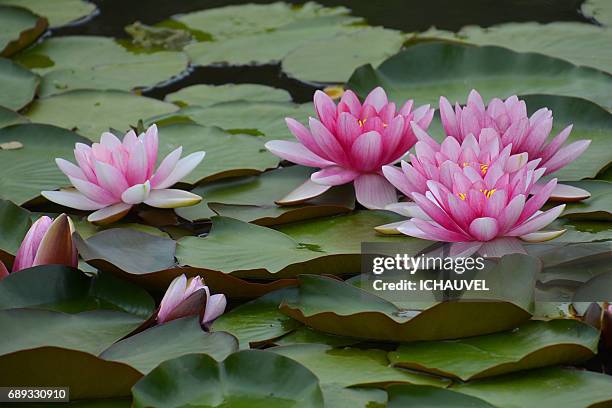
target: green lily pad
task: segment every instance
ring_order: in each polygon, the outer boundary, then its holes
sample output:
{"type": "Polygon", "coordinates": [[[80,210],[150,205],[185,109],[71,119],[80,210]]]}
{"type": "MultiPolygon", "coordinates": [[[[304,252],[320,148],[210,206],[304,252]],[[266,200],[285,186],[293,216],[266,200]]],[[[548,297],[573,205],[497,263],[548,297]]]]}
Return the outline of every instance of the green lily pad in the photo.
{"type": "Polygon", "coordinates": [[[607,26],[612,25],[612,7],[610,3],[605,0],[586,0],[582,5],[581,11],[583,15],[596,19],[600,23],[607,26]]]}
{"type": "Polygon", "coordinates": [[[348,274],[360,272],[361,242],[393,242],[405,245],[406,251],[417,253],[432,244],[427,241],[403,237],[377,236],[372,227],[398,220],[398,215],[384,211],[361,211],[342,216],[326,217],[281,226],[278,231],[224,217],[213,217],[211,233],[205,238],[187,237],[178,240],[176,256],[180,264],[210,270],[228,273],[241,278],[256,278],[269,279],[273,277],[294,277],[302,273],[348,274]],[[235,251],[235,247],[241,247],[240,253],[235,251]]]}
{"type": "MultiPolygon", "coordinates": [[[[43,346],[31,349],[23,350],[0,356],[0,380],[7,384],[19,384],[23,387],[69,387],[71,400],[93,399],[106,402],[108,398],[125,397],[130,396],[131,387],[142,377],[141,373],[126,364],[104,360],[91,353],[76,350],[56,347],[43,346]]],[[[83,407],[94,408],[110,408],[116,405],[107,405],[87,404],[83,407]]],[[[66,406],[72,407],[73,403],[66,406]]],[[[73,404],[78,407],[82,405],[73,404]]]]}
{"type": "Polygon", "coordinates": [[[138,408],[154,406],[174,407],[193,406],[242,406],[246,407],[265,406],[271,408],[292,407],[323,408],[323,397],[316,377],[308,370],[293,360],[277,354],[258,350],[245,350],[233,354],[221,363],[204,354],[187,355],[162,363],[133,387],[133,407],[138,408]]]}
{"type": "Polygon", "coordinates": [[[307,21],[314,18],[330,16],[347,15],[350,11],[344,7],[326,8],[312,1],[302,5],[292,5],[280,2],[270,4],[252,4],[236,5],[198,11],[174,17],[174,19],[184,24],[190,28],[209,33],[216,40],[220,40],[242,36],[250,36],[260,33],[270,32],[289,24],[305,20],[307,21]]]}
{"type": "Polygon", "coordinates": [[[369,64],[356,69],[346,86],[363,96],[376,86],[383,86],[391,99],[397,102],[413,98],[417,104],[429,103],[436,105],[441,94],[453,101],[464,101],[471,89],[477,89],[486,101],[494,97],[507,97],[514,94],[551,94],[580,97],[593,101],[607,108],[612,108],[612,100],[609,96],[612,91],[612,79],[609,75],[590,68],[575,66],[568,62],[536,53],[518,53],[501,47],[489,46],[478,47],[451,43],[425,43],[409,47],[388,59],[375,69],[369,64]],[[427,67],[423,66],[422,61],[428,61],[427,67]]]}
{"type": "Polygon", "coordinates": [[[33,42],[47,29],[48,23],[46,19],[38,16],[25,8],[18,7],[0,6],[0,45],[0,57],[5,57],[10,56],[29,45],[33,42]]]}
{"type": "Polygon", "coordinates": [[[567,144],[580,139],[590,139],[591,143],[587,150],[573,162],[552,174],[552,177],[556,177],[560,180],[579,180],[585,178],[594,178],[603,169],[612,164],[612,153],[608,147],[612,134],[612,114],[597,104],[579,98],[545,95],[529,95],[524,98],[531,114],[542,107],[547,107],[553,111],[554,119],[554,126],[552,134],[555,135],[568,125],[573,124],[573,129],[568,139],[567,144]]]}
{"type": "Polygon", "coordinates": [[[179,89],[181,90],[166,95],[165,100],[176,104],[179,106],[194,106],[207,107],[218,103],[242,100],[248,101],[273,102],[291,102],[291,95],[285,90],[257,84],[230,84],[214,86],[210,85],[199,84],[179,89]]]}
{"type": "Polygon", "coordinates": [[[42,97],[77,89],[123,90],[150,87],[167,80],[185,70],[188,64],[187,56],[183,53],[174,51],[142,52],[130,51],[111,38],[92,36],[68,36],[48,39],[18,55],[18,61],[35,72],[43,76],[40,92],[42,97]]]}
{"type": "Polygon", "coordinates": [[[250,302],[243,304],[222,315],[213,323],[211,330],[215,332],[223,331],[228,332],[238,338],[241,348],[255,347],[282,336],[302,325],[280,312],[279,307],[284,300],[295,296],[295,287],[272,292],[250,302]]]}
{"type": "Polygon", "coordinates": [[[574,182],[566,183],[576,187],[584,189],[591,193],[591,197],[585,200],[573,203],[567,203],[563,215],[565,217],[594,220],[608,221],[612,221],[612,182],[596,180],[586,180],[574,182]]]}
{"type": "Polygon", "coordinates": [[[148,117],[172,112],[176,110],[177,106],[149,98],[135,95],[127,92],[115,91],[77,90],[36,100],[27,111],[26,115],[34,122],[50,124],[70,129],[75,129],[78,133],[95,141],[99,140],[101,133],[107,131],[111,128],[118,129],[125,129],[132,125],[136,125],[139,120],[148,117]]]}
{"type": "Polygon", "coordinates": [[[449,407],[460,408],[494,408],[492,405],[480,399],[446,389],[438,387],[424,385],[402,384],[391,385],[387,388],[388,396],[387,408],[402,408],[412,406],[417,406],[421,408],[445,408],[449,407]]]}
{"type": "Polygon", "coordinates": [[[529,369],[560,364],[578,363],[593,357],[596,352],[599,339],[599,332],[589,325],[573,320],[554,320],[549,322],[537,321],[530,321],[509,332],[504,332],[470,338],[432,342],[419,342],[404,344],[395,351],[389,353],[389,360],[393,365],[455,378],[465,381],[529,369]]]}
{"type": "Polygon", "coordinates": [[[30,212],[22,208],[7,200],[0,200],[0,260],[8,265],[12,264],[12,259],[16,254],[21,243],[31,225],[30,212]]]}
{"type": "Polygon", "coordinates": [[[366,27],[357,31],[350,33],[307,43],[289,53],[282,61],[282,70],[290,76],[304,82],[317,83],[344,83],[355,69],[364,64],[369,63],[377,65],[398,52],[406,39],[406,35],[398,31],[377,27],[366,27]]]}
{"type": "Polygon", "coordinates": [[[18,124],[27,123],[28,119],[18,113],[6,108],[0,106],[0,128],[6,127],[18,124]]]}
{"type": "Polygon", "coordinates": [[[175,320],[153,327],[114,344],[99,356],[105,360],[121,362],[134,368],[146,375],[162,362],[188,354],[203,353],[208,355],[219,361],[223,360],[238,349],[237,340],[232,336],[224,332],[212,333],[207,333],[200,326],[199,317],[193,316],[175,320]]]}
{"type": "Polygon", "coordinates": [[[28,104],[34,98],[39,82],[39,77],[26,69],[8,59],[0,58],[0,87],[4,91],[0,97],[0,106],[15,110],[19,110],[28,104]]]}
{"type": "Polygon", "coordinates": [[[0,197],[10,200],[18,204],[22,204],[40,196],[40,192],[44,190],[53,190],[68,184],[68,180],[55,164],[54,159],[59,157],[68,158],[72,157],[75,143],[88,143],[88,140],[68,130],[53,126],[38,124],[21,124],[0,129],[0,143],[17,141],[22,144],[22,148],[11,150],[0,150],[0,159],[3,169],[3,175],[0,179],[0,197]]]}
{"type": "Polygon", "coordinates": [[[0,0],[0,5],[10,5],[24,7],[39,15],[47,18],[51,27],[57,27],[65,25],[88,16],[96,11],[96,6],[89,2],[81,0],[55,0],[51,2],[44,0],[0,0]]]}
{"type": "Polygon", "coordinates": [[[313,372],[323,384],[331,383],[343,386],[367,386],[384,387],[388,384],[402,382],[414,384],[444,386],[448,384],[448,380],[437,377],[396,368],[390,366],[385,351],[376,349],[366,349],[350,348],[336,349],[330,346],[318,344],[299,344],[291,346],[273,347],[271,351],[290,358],[300,363],[313,372]]]}
{"type": "Polygon", "coordinates": [[[288,130],[284,120],[287,116],[303,122],[307,121],[308,116],[314,115],[314,109],[311,103],[301,105],[283,102],[266,102],[235,101],[220,103],[206,107],[190,106],[173,113],[156,117],[152,117],[147,120],[148,124],[157,122],[162,125],[167,122],[172,122],[185,119],[204,126],[217,126],[231,133],[243,133],[258,136],[266,136],[265,140],[272,139],[280,139],[295,140],[294,136],[288,130]]]}
{"type": "Polygon", "coordinates": [[[598,302],[609,301],[612,297],[612,272],[608,271],[592,278],[586,282],[576,290],[573,297],[573,301],[578,302],[598,302]]]}
{"type": "Polygon", "coordinates": [[[312,344],[310,343],[328,345],[334,347],[340,347],[354,345],[362,341],[361,339],[339,336],[334,335],[317,331],[305,326],[301,326],[286,335],[278,339],[274,340],[274,344],[281,346],[286,346],[300,344],[312,344]]]}
{"type": "Polygon", "coordinates": [[[225,180],[196,187],[193,192],[203,197],[203,202],[195,206],[181,208],[174,211],[181,217],[191,221],[207,219],[216,214],[260,225],[275,225],[328,215],[332,215],[351,211],[355,205],[354,193],[350,185],[331,189],[327,192],[300,205],[284,206],[279,206],[274,202],[284,197],[308,179],[315,170],[301,166],[290,166],[269,171],[257,176],[250,176],[225,180]]]}
{"type": "Polygon", "coordinates": [[[100,232],[85,240],[78,236],[74,237],[78,249],[81,256],[86,262],[99,269],[110,271],[122,278],[132,281],[138,285],[149,289],[161,291],[165,290],[174,278],[182,274],[192,277],[198,275],[204,278],[212,293],[223,293],[232,298],[241,299],[247,299],[261,296],[268,292],[288,286],[296,285],[294,279],[281,279],[270,282],[248,282],[222,272],[196,268],[178,267],[175,262],[175,242],[169,238],[157,236],[129,228],[114,228],[100,232]]]}
{"type": "Polygon", "coordinates": [[[383,341],[403,341],[449,339],[492,333],[511,329],[530,318],[533,298],[533,280],[539,267],[537,259],[522,255],[504,256],[497,266],[487,271],[486,278],[491,292],[464,293],[459,301],[439,301],[423,310],[400,308],[393,303],[358,287],[326,277],[311,275],[300,276],[299,296],[297,301],[284,303],[280,308],[282,312],[312,328],[328,333],[344,336],[383,341]]]}
{"type": "Polygon", "coordinates": [[[90,310],[101,309],[117,310],[133,314],[144,319],[148,318],[152,313],[155,307],[155,303],[149,294],[140,288],[118,279],[106,273],[100,273],[92,279],[86,276],[78,270],[57,265],[46,265],[27,269],[11,274],[0,282],[0,309],[23,308],[25,307],[74,313],[90,310]]]}
{"type": "Polygon", "coordinates": [[[576,65],[594,68],[612,74],[612,57],[610,53],[602,52],[612,40],[612,30],[596,26],[597,25],[572,22],[558,22],[543,24],[532,22],[526,23],[513,23],[501,24],[485,28],[474,26],[466,26],[456,33],[433,29],[417,35],[415,40],[445,40],[482,45],[494,45],[508,48],[518,52],[531,52],[543,54],[568,61],[576,65]]]}
{"type": "Polygon", "coordinates": [[[576,219],[561,218],[549,225],[550,228],[559,229],[566,229],[566,231],[561,237],[557,238],[552,242],[566,242],[573,243],[590,242],[608,240],[612,239],[612,229],[609,222],[596,221],[576,219]]]}
{"type": "Polygon", "coordinates": [[[341,408],[386,408],[387,394],[382,390],[373,388],[345,387],[339,386],[335,384],[322,384],[321,388],[323,392],[326,407],[341,408]]]}
{"type": "Polygon", "coordinates": [[[612,378],[608,375],[567,368],[550,367],[537,370],[532,370],[491,378],[473,381],[455,386],[450,389],[482,399],[497,407],[510,408],[521,408],[531,406],[537,406],[543,408],[553,408],[560,407],[569,408],[600,407],[607,406],[612,400],[612,378]]]}
{"type": "Polygon", "coordinates": [[[278,165],[279,159],[266,150],[261,139],[249,135],[239,134],[229,134],[216,127],[206,127],[194,124],[182,124],[166,125],[159,130],[159,154],[161,158],[175,149],[179,146],[183,146],[183,155],[202,150],[207,152],[203,162],[192,172],[181,180],[193,184],[222,178],[239,176],[258,173],[278,165]]]}

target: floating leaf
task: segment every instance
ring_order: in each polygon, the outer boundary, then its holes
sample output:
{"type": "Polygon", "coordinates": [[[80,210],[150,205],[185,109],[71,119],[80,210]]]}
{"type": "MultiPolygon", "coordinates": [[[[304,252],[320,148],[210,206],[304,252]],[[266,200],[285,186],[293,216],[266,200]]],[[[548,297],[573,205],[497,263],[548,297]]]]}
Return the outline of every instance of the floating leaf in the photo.
{"type": "Polygon", "coordinates": [[[12,264],[12,259],[16,253],[31,224],[30,212],[16,205],[10,201],[4,200],[0,200],[0,260],[8,265],[12,264]]]}
{"type": "Polygon", "coordinates": [[[291,95],[285,90],[257,84],[230,84],[214,86],[210,85],[199,84],[183,88],[178,91],[168,94],[165,98],[166,101],[174,103],[180,106],[194,106],[207,107],[218,103],[242,100],[254,102],[254,101],[267,102],[291,102],[291,95]]]}
{"type": "Polygon", "coordinates": [[[336,349],[330,346],[318,344],[299,344],[291,346],[273,347],[271,351],[290,358],[300,363],[313,372],[323,384],[335,384],[343,386],[370,386],[383,387],[389,384],[401,382],[428,385],[445,386],[449,381],[441,378],[391,367],[384,350],[350,348],[336,349]]]}
{"type": "Polygon", "coordinates": [[[339,336],[334,335],[317,331],[305,326],[301,326],[284,336],[274,341],[274,344],[281,346],[312,343],[330,345],[328,346],[338,347],[354,345],[362,341],[361,339],[339,336]]]}
{"type": "Polygon", "coordinates": [[[236,339],[230,335],[222,332],[214,333],[207,333],[201,328],[198,316],[192,316],[175,320],[153,327],[114,344],[99,356],[105,360],[121,362],[136,369],[143,374],[147,374],[157,366],[164,361],[189,354],[204,353],[220,361],[239,348],[236,339]]]}
{"type": "Polygon", "coordinates": [[[1,128],[17,124],[26,123],[28,122],[28,119],[17,113],[11,110],[0,106],[0,128],[1,128]]]}
{"type": "Polygon", "coordinates": [[[0,57],[7,57],[26,47],[36,40],[47,28],[48,24],[46,19],[38,16],[26,9],[20,7],[0,6],[0,26],[2,29],[0,32],[0,57]]]}
{"type": "MultiPolygon", "coordinates": [[[[597,25],[572,22],[556,22],[545,24],[529,22],[525,23],[507,23],[485,28],[474,26],[468,26],[464,27],[456,33],[433,29],[417,35],[416,40],[437,40],[442,39],[457,42],[470,43],[480,45],[493,45],[509,48],[518,52],[531,52],[543,54],[566,60],[576,65],[590,67],[612,74],[612,57],[610,53],[602,52],[612,40],[612,30],[596,26],[597,25]]],[[[593,91],[598,88],[583,88],[593,91]]]]}
{"type": "Polygon", "coordinates": [[[227,273],[243,278],[294,277],[302,273],[348,274],[360,272],[361,242],[393,242],[404,245],[407,252],[415,254],[432,244],[427,241],[405,237],[377,236],[372,227],[398,219],[395,214],[384,211],[361,211],[342,216],[326,217],[281,226],[278,231],[224,217],[214,217],[211,232],[206,238],[186,237],[178,241],[176,256],[180,264],[227,273]],[[241,250],[236,252],[238,246],[241,250]]]}
{"type": "Polygon", "coordinates": [[[93,14],[96,10],[95,4],[81,0],[55,0],[51,2],[44,0],[0,0],[0,5],[11,5],[26,8],[39,15],[48,19],[50,27],[59,27],[84,18],[93,14]]]}
{"type": "Polygon", "coordinates": [[[48,39],[18,55],[18,61],[43,77],[40,92],[43,97],[76,89],[129,90],[136,88],[151,87],[180,73],[187,68],[188,60],[184,53],[175,51],[139,52],[130,51],[111,38],[92,36],[69,36],[48,39]]]}
{"type": "Polygon", "coordinates": [[[612,298],[612,272],[608,271],[594,277],[578,288],[574,294],[573,299],[574,302],[602,302],[604,301],[609,302],[612,298]]]}
{"type": "Polygon", "coordinates": [[[26,114],[33,122],[46,123],[70,129],[75,129],[78,133],[96,141],[99,140],[101,133],[107,131],[111,128],[116,129],[125,129],[132,125],[136,125],[139,120],[152,116],[159,115],[175,111],[177,107],[171,104],[121,91],[76,90],[61,94],[38,99],[31,105],[26,114]]]}
{"type": "Polygon", "coordinates": [[[581,11],[584,16],[590,17],[595,19],[602,24],[608,26],[612,25],[612,7],[609,1],[603,0],[586,0],[582,5],[581,11]]]}
{"type": "Polygon", "coordinates": [[[289,288],[269,293],[257,299],[241,305],[222,315],[214,322],[211,329],[216,332],[221,331],[225,331],[234,335],[240,341],[240,348],[246,348],[259,345],[280,337],[289,332],[302,325],[300,323],[286,316],[279,311],[280,304],[285,300],[294,296],[295,292],[295,288],[289,288]]]}
{"type": "Polygon", "coordinates": [[[227,133],[216,127],[206,127],[194,124],[175,124],[159,128],[159,155],[163,156],[182,145],[184,155],[197,151],[206,151],[206,158],[195,170],[181,180],[193,184],[223,178],[240,176],[248,174],[256,174],[270,168],[275,168],[280,160],[266,150],[261,139],[248,135],[227,133]]]}
{"type": "Polygon", "coordinates": [[[327,192],[300,205],[280,206],[274,202],[284,197],[310,177],[315,170],[301,166],[291,166],[266,172],[258,176],[251,176],[224,180],[197,187],[191,191],[203,197],[204,201],[196,206],[183,208],[175,210],[178,215],[191,221],[207,219],[216,214],[260,225],[275,225],[323,216],[347,212],[355,208],[354,192],[350,186],[332,188],[327,192]]]}
{"type": "Polygon", "coordinates": [[[465,381],[551,365],[578,363],[586,360],[596,354],[599,335],[597,330],[583,323],[573,320],[553,320],[548,322],[538,321],[530,321],[509,332],[504,332],[462,339],[431,342],[419,342],[404,344],[395,351],[389,353],[389,359],[393,365],[455,378],[465,381]]]}
{"type": "Polygon", "coordinates": [[[39,82],[39,77],[26,69],[8,59],[0,58],[0,88],[4,90],[0,97],[0,106],[15,110],[19,110],[28,104],[34,98],[39,82]]]}
{"type": "Polygon", "coordinates": [[[293,406],[307,408],[323,408],[323,398],[317,379],[311,372],[293,360],[277,354],[258,350],[245,350],[233,354],[220,364],[205,354],[187,355],[162,363],[133,387],[133,407],[138,408],[156,406],[172,407],[195,406],[243,406],[247,407],[264,406],[272,408],[281,408],[293,406]]]}
{"type": "Polygon", "coordinates": [[[587,190],[591,194],[590,198],[577,202],[567,204],[562,216],[573,218],[595,220],[612,221],[612,182],[596,180],[585,180],[583,181],[565,183],[573,186],[587,190]]]}
{"type": "Polygon", "coordinates": [[[448,339],[479,335],[511,329],[530,318],[533,299],[533,280],[539,266],[537,259],[522,255],[510,255],[502,258],[498,265],[486,272],[486,279],[490,292],[465,293],[456,301],[439,301],[423,310],[400,308],[388,300],[344,282],[322,276],[306,275],[300,277],[299,296],[297,301],[284,303],[280,309],[284,313],[314,329],[337,335],[384,341],[402,341],[448,339]]]}
{"type": "Polygon", "coordinates": [[[72,157],[75,143],[88,143],[88,140],[68,130],[53,126],[37,124],[21,124],[0,129],[0,143],[17,141],[22,144],[24,148],[13,150],[0,150],[0,159],[3,169],[3,175],[0,179],[0,197],[11,200],[18,204],[22,204],[40,196],[40,192],[44,190],[53,190],[68,184],[68,180],[55,164],[54,159],[60,157],[68,158],[72,157]]]}
{"type": "Polygon", "coordinates": [[[151,123],[157,122],[162,124],[184,118],[204,126],[217,126],[231,133],[244,133],[256,136],[264,135],[268,139],[285,139],[296,140],[287,128],[284,119],[289,116],[304,121],[315,113],[313,105],[309,103],[300,105],[292,103],[278,102],[264,102],[234,101],[215,104],[204,108],[196,106],[187,107],[167,115],[149,118],[146,122],[151,123]]]}
{"type": "Polygon", "coordinates": [[[326,407],[341,408],[386,408],[387,394],[383,390],[371,388],[346,387],[342,387],[335,384],[322,384],[322,388],[326,407]]]}
{"type": "Polygon", "coordinates": [[[75,269],[57,265],[44,265],[23,270],[11,274],[0,282],[0,309],[21,308],[33,308],[75,313],[89,310],[102,309],[118,310],[133,314],[145,319],[151,315],[155,307],[154,301],[147,292],[138,287],[116,278],[106,273],[100,273],[92,279],[75,269]]]}
{"type": "Polygon", "coordinates": [[[445,408],[449,407],[460,408],[494,408],[493,406],[480,399],[446,389],[438,387],[424,385],[402,384],[388,386],[387,390],[389,398],[387,408],[402,408],[412,406],[423,408],[445,408]]]}
{"type": "Polygon", "coordinates": [[[350,33],[307,43],[289,53],[282,61],[282,70],[290,76],[304,82],[319,83],[344,83],[355,69],[364,64],[369,63],[377,65],[397,52],[402,46],[407,37],[401,32],[378,27],[366,27],[357,31],[350,33]]]}
{"type": "Polygon", "coordinates": [[[473,381],[455,386],[450,389],[482,399],[497,407],[519,408],[531,406],[537,406],[543,408],[582,408],[608,405],[612,400],[612,378],[607,375],[567,368],[550,367],[537,370],[532,370],[491,378],[473,381]]]}
{"type": "Polygon", "coordinates": [[[551,94],[580,97],[591,100],[607,108],[612,108],[612,100],[608,97],[612,91],[612,78],[608,75],[590,68],[575,66],[565,61],[534,53],[518,53],[501,47],[489,46],[476,47],[467,45],[447,43],[426,43],[409,47],[388,59],[375,69],[370,64],[356,69],[346,86],[363,96],[376,86],[383,86],[392,100],[399,102],[413,98],[417,104],[430,103],[436,105],[441,94],[453,101],[464,101],[471,89],[477,89],[486,101],[494,97],[504,98],[514,94],[551,94]],[[423,68],[422,61],[428,61],[427,67],[423,68]]]}

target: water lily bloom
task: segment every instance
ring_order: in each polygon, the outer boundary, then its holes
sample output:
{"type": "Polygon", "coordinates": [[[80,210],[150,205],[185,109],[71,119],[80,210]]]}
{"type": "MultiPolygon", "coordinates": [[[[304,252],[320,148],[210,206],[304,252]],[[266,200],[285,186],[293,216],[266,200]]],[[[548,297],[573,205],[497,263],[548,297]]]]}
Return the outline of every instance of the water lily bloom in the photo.
{"type": "Polygon", "coordinates": [[[157,323],[162,323],[183,317],[193,315],[202,315],[202,324],[207,327],[224,312],[227,303],[225,295],[221,294],[210,295],[209,287],[205,286],[201,278],[197,276],[188,280],[184,274],[174,279],[169,286],[161,302],[157,317],[157,323]]]}
{"type": "Polygon", "coordinates": [[[56,264],[77,267],[78,263],[78,255],[75,244],[72,239],[72,233],[74,229],[70,220],[66,214],[62,214],[54,220],[47,216],[40,217],[30,228],[23,240],[16,255],[13,265],[12,272],[16,272],[28,268],[41,265],[56,264]]]}
{"type": "Polygon", "coordinates": [[[557,183],[556,179],[551,180],[530,197],[534,185],[546,171],[538,166],[540,159],[528,161],[527,153],[511,154],[512,146],[502,147],[497,137],[491,132],[482,132],[478,141],[472,133],[460,143],[450,135],[439,145],[414,123],[414,130],[419,140],[415,147],[416,155],[411,155],[409,163],[402,161],[402,169],[392,166],[384,166],[383,171],[388,180],[414,202],[393,204],[387,208],[410,217],[408,221],[376,228],[383,233],[392,230],[411,236],[434,241],[451,242],[451,256],[468,255],[478,251],[489,256],[501,256],[506,253],[521,252],[522,248],[519,241],[537,242],[554,239],[565,231],[543,231],[542,229],[556,219],[564,209],[563,204],[543,212],[539,210],[550,196],[557,183]]]}
{"type": "MultiPolygon", "coordinates": [[[[591,140],[579,140],[563,146],[572,131],[572,125],[568,126],[546,144],[546,141],[552,129],[553,123],[552,111],[547,108],[541,108],[529,117],[525,101],[519,100],[517,96],[512,96],[503,101],[498,98],[493,98],[486,107],[481,96],[477,91],[471,90],[465,108],[456,103],[454,112],[448,98],[440,97],[440,114],[446,136],[452,136],[461,142],[471,134],[477,137],[484,131],[496,133],[503,147],[511,145],[511,154],[526,152],[530,159],[540,159],[538,167],[546,169],[544,175],[551,174],[573,161],[588,148],[591,140]]],[[[550,198],[565,201],[575,201],[591,197],[588,192],[573,186],[558,184],[550,198]]],[[[542,187],[541,183],[535,186],[536,190],[542,187]]]]}
{"type": "Polygon", "coordinates": [[[182,147],[179,147],[167,155],[156,169],[158,150],[158,131],[155,124],[138,137],[132,129],[125,135],[122,141],[110,132],[103,133],[99,143],[94,143],[90,146],[77,142],[74,152],[78,165],[57,157],[56,162],[61,171],[68,177],[75,189],[59,191],[43,191],[42,195],[52,202],[80,210],[96,210],[87,218],[91,223],[108,224],[125,216],[133,205],[142,203],[159,208],[174,208],[195,205],[201,201],[201,197],[186,191],[169,188],[191,172],[204,158],[205,152],[195,152],[181,159],[182,147]]]}
{"type": "Polygon", "coordinates": [[[417,142],[409,122],[415,121],[421,127],[427,129],[435,112],[428,105],[422,106],[413,111],[413,100],[408,100],[398,112],[395,104],[388,101],[385,91],[379,87],[370,92],[362,105],[354,93],[349,90],[345,91],[337,106],[328,95],[320,91],[315,92],[314,103],[318,118],[309,118],[309,129],[292,118],[286,118],[287,127],[299,142],[277,140],[266,142],[266,148],[274,154],[290,162],[322,169],[312,174],[311,178],[296,190],[276,203],[283,204],[293,204],[305,201],[323,193],[333,186],[349,183],[354,183],[357,201],[369,209],[381,208],[390,203],[397,201],[396,191],[390,183],[382,176],[381,169],[383,165],[395,163],[417,142]]]}

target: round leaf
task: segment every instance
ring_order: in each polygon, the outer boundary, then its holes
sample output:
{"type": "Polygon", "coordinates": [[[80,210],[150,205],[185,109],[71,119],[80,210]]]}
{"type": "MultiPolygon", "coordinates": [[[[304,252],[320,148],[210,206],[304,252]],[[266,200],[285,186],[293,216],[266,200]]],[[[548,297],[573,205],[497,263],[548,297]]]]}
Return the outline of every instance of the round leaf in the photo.
{"type": "Polygon", "coordinates": [[[47,18],[51,27],[57,27],[65,25],[93,14],[96,10],[95,4],[81,0],[55,0],[51,2],[46,0],[0,0],[0,5],[12,5],[26,8],[39,15],[47,18]]]}
{"type": "Polygon", "coordinates": [[[10,56],[20,50],[26,47],[36,40],[46,29],[48,25],[47,20],[38,16],[26,9],[19,7],[0,6],[0,27],[3,27],[0,31],[0,57],[10,56]]]}
{"type": "Polygon", "coordinates": [[[0,97],[0,106],[15,110],[19,110],[28,104],[34,98],[39,82],[38,76],[19,65],[12,62],[11,60],[0,58],[0,88],[4,90],[0,97]]]}
{"type": "Polygon", "coordinates": [[[269,102],[291,102],[291,96],[287,91],[262,85],[254,84],[230,84],[214,86],[210,85],[199,84],[183,88],[178,91],[168,94],[165,98],[166,101],[174,103],[180,106],[190,105],[205,107],[213,105],[217,103],[235,101],[239,100],[269,102]]]}

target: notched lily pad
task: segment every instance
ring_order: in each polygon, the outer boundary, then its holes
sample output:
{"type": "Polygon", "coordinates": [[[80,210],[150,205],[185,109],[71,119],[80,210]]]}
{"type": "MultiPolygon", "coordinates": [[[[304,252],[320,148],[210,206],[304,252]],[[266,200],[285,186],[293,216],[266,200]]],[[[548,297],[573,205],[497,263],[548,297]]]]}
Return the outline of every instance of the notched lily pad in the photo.
{"type": "Polygon", "coordinates": [[[20,7],[5,6],[0,4],[0,26],[2,29],[0,32],[0,57],[7,57],[12,55],[34,42],[48,27],[48,22],[46,18],[39,16],[24,8],[20,7]]]}
{"type": "Polygon", "coordinates": [[[530,321],[511,331],[461,339],[432,342],[419,342],[403,344],[395,351],[389,353],[389,359],[393,365],[417,370],[459,379],[465,381],[551,365],[579,363],[593,356],[597,351],[599,336],[598,330],[576,320],[553,320],[548,322],[540,321],[530,321]]]}
{"type": "Polygon", "coordinates": [[[298,363],[286,357],[273,353],[255,350],[244,350],[231,355],[221,363],[204,354],[192,354],[163,362],[135,385],[133,389],[133,407],[140,408],[155,406],[173,407],[194,406],[263,406],[274,408],[293,406],[307,408],[323,408],[323,397],[317,379],[314,374],[298,363]]]}
{"type": "Polygon", "coordinates": [[[317,330],[338,335],[381,341],[409,341],[459,338],[497,332],[514,328],[531,317],[533,298],[533,281],[540,264],[534,258],[522,255],[513,255],[502,258],[498,265],[486,272],[487,285],[494,290],[487,292],[463,293],[459,299],[435,302],[423,310],[401,309],[393,303],[374,294],[344,282],[322,276],[306,275],[300,277],[299,296],[297,301],[284,303],[280,308],[282,312],[317,330]]]}

